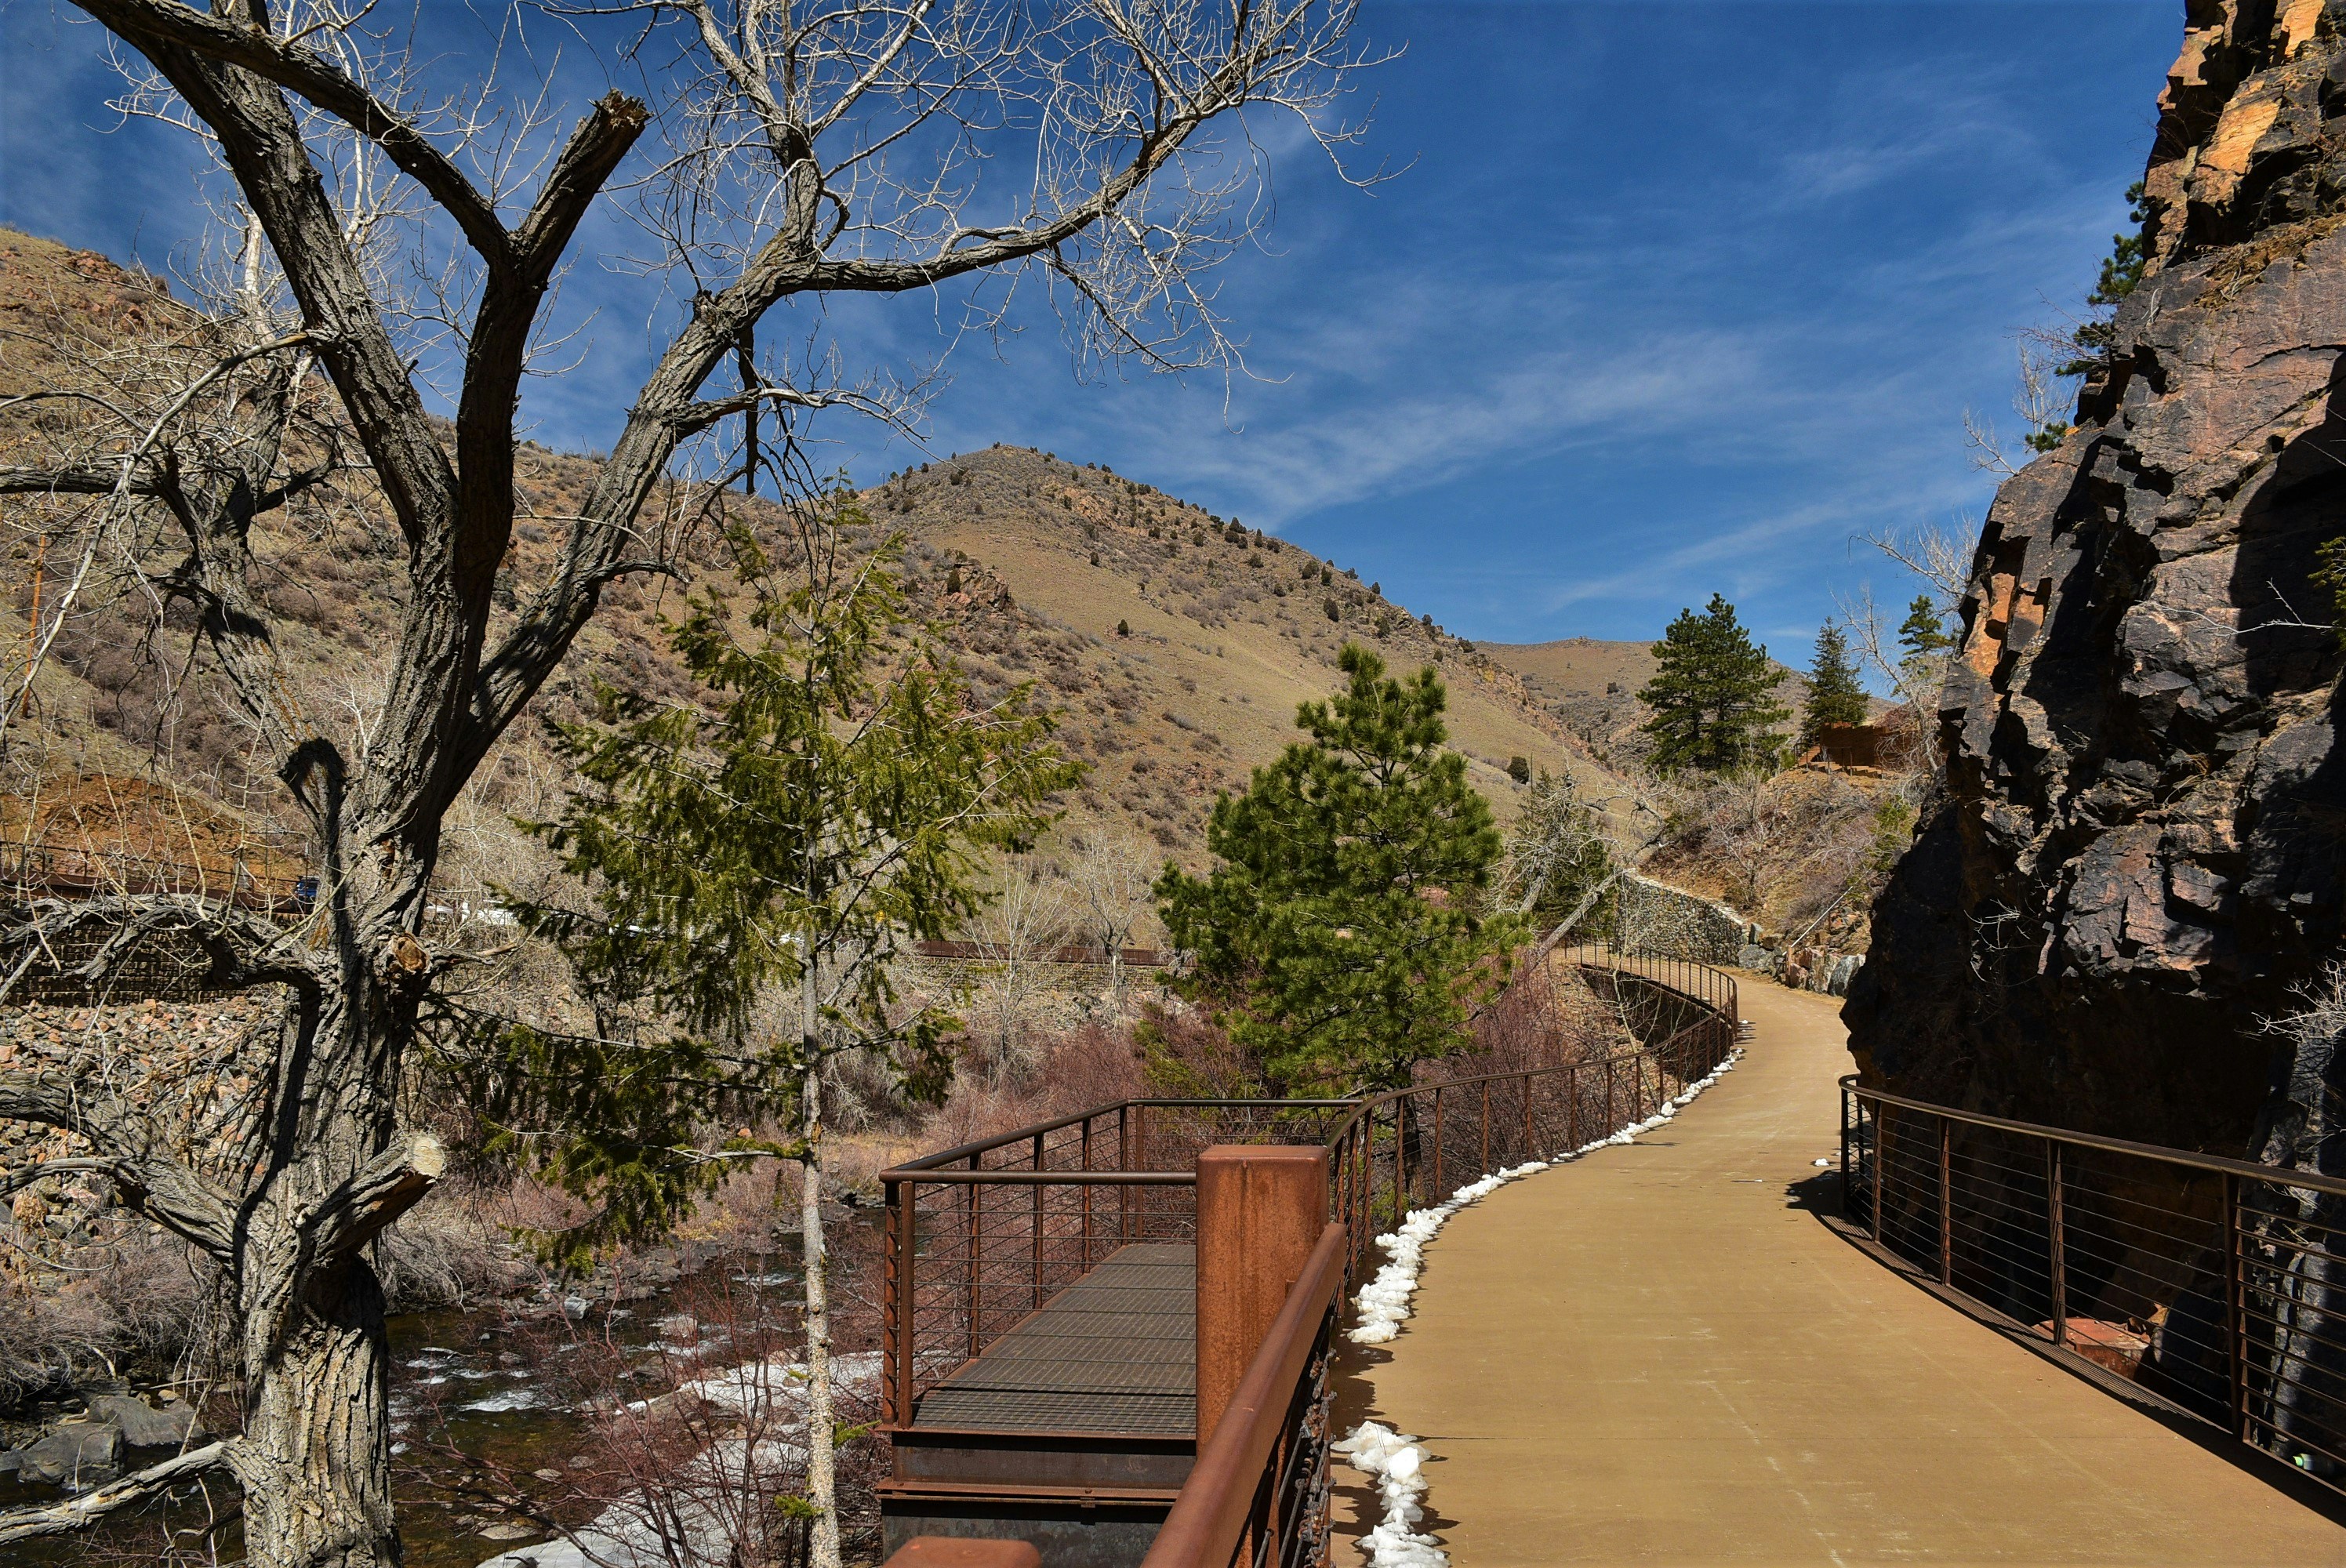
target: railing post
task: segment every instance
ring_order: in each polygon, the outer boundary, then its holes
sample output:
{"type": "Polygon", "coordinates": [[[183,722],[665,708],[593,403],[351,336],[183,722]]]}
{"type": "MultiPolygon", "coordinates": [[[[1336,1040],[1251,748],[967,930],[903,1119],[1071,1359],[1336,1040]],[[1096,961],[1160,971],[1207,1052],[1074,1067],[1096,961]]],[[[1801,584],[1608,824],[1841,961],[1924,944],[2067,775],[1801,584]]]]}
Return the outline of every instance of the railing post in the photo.
{"type": "MultiPolygon", "coordinates": [[[[968,1358],[974,1359],[981,1349],[982,1287],[980,1224],[982,1205],[979,1183],[964,1183],[965,1214],[968,1227],[966,1249],[968,1330],[968,1358]]],[[[965,1162],[972,1172],[979,1168],[979,1156],[973,1153],[965,1162]]]]}
{"type": "Polygon", "coordinates": [[[2227,1366],[2232,1432],[2243,1441],[2251,1441],[2249,1420],[2247,1365],[2248,1334],[2246,1302],[2245,1231],[2240,1210],[2241,1194],[2239,1177],[2227,1174],[2223,1179],[2226,1280],[2227,1366]]]}
{"type": "MultiPolygon", "coordinates": [[[[1135,1169],[1132,1159],[1129,1106],[1119,1105],[1117,1109],[1117,1169],[1122,1172],[1135,1169]]],[[[1137,1188],[1122,1186],[1118,1188],[1119,1242],[1129,1243],[1133,1238],[1133,1224],[1137,1188]]]]}
{"type": "Polygon", "coordinates": [[[1433,1090],[1433,1181],[1432,1196],[1438,1201],[1444,1188],[1443,1142],[1444,1126],[1443,1116],[1443,1093],[1441,1086],[1437,1085],[1433,1090]]]}
{"type": "Polygon", "coordinates": [[[2047,1139],[2048,1248],[2053,1344],[2058,1349],[2067,1344],[2066,1276],[2066,1207],[2065,1179],[2060,1143],[2047,1139]]]}
{"type": "Polygon", "coordinates": [[[1874,1129],[1872,1174],[1871,1183],[1873,1240],[1879,1247],[1884,1240],[1885,1183],[1889,1145],[1888,1127],[1889,1105],[1877,1101],[1874,1109],[1874,1129]]]}
{"type": "Polygon", "coordinates": [[[1952,1284],[1952,1219],[1951,1160],[1952,1120],[1943,1115],[1938,1118],[1940,1123],[1939,1154],[1939,1271],[1941,1284],[1952,1284]]]}
{"type": "Polygon", "coordinates": [[[1491,1118],[1491,1079],[1485,1076],[1482,1084],[1481,1134],[1481,1175],[1489,1175],[1492,1169],[1490,1144],[1491,1118]]]}
{"type": "Polygon", "coordinates": [[[1852,1102],[1852,1094],[1846,1084],[1841,1085],[1840,1166],[1841,1181],[1841,1217],[1845,1223],[1851,1219],[1851,1161],[1850,1155],[1852,1102]]]}
{"type": "Polygon", "coordinates": [[[1328,1226],[1328,1154],[1320,1145],[1216,1145],[1200,1152],[1197,1166],[1197,1441],[1202,1451],[1328,1226]]]}
{"type": "MultiPolygon", "coordinates": [[[[1093,1184],[1086,1182],[1080,1187],[1081,1240],[1081,1267],[1087,1272],[1092,1264],[1093,1247],[1093,1184]]],[[[1087,1115],[1081,1125],[1081,1168],[1087,1173],[1093,1170],[1092,1137],[1094,1117],[1087,1115]]]]}
{"type": "Polygon", "coordinates": [[[1578,1113],[1579,1095],[1578,1085],[1579,1063],[1574,1063],[1568,1070],[1568,1094],[1566,1152],[1577,1150],[1581,1144],[1578,1113]]]}
{"type": "Polygon", "coordinates": [[[1404,1093],[1394,1099],[1395,1130],[1395,1188],[1393,1222],[1397,1227],[1410,1209],[1409,1170],[1406,1160],[1406,1138],[1410,1117],[1410,1096],[1404,1093]]]}
{"type": "MultiPolygon", "coordinates": [[[[1040,1309],[1044,1298],[1044,1284],[1045,1187],[1039,1183],[1034,1186],[1031,1207],[1032,1309],[1040,1309]]],[[[1045,1156],[1044,1135],[1037,1133],[1032,1139],[1032,1167],[1038,1175],[1044,1168],[1045,1156]]]]}
{"type": "Polygon", "coordinates": [[[1522,1116],[1523,1127],[1522,1161],[1527,1162],[1536,1157],[1535,1140],[1532,1095],[1534,1079],[1532,1072],[1526,1071],[1522,1074],[1522,1116]]]}
{"type": "Polygon", "coordinates": [[[916,1342],[916,1245],[917,1185],[909,1183],[890,1183],[886,1188],[890,1247],[886,1300],[890,1313],[884,1328],[887,1334],[887,1419],[892,1424],[908,1425],[912,1422],[916,1342]]]}

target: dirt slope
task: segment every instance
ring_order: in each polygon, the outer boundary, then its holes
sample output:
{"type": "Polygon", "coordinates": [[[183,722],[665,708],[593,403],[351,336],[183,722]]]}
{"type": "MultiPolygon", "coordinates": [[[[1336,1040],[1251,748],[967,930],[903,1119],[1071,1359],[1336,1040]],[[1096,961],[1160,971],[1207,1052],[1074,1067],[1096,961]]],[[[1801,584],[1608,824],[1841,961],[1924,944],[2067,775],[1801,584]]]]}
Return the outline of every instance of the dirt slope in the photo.
{"type": "MultiPolygon", "coordinates": [[[[1609,782],[1555,712],[1515,672],[1290,545],[1230,530],[1199,508],[1102,470],[1005,445],[922,465],[866,494],[865,545],[903,532],[908,590],[975,677],[982,695],[1032,679],[1093,776],[1066,803],[1073,815],[1119,823],[1188,860],[1202,856],[1202,823],[1212,799],[1292,739],[1295,705],[1335,687],[1337,649],[1348,639],[1375,647],[1399,669],[1433,661],[1451,689],[1453,734],[1478,787],[1507,811],[1510,759],[1578,776],[1600,795],[1609,782]]],[[[190,637],[148,638],[137,585],[115,580],[94,590],[57,643],[15,761],[55,772],[139,774],[189,787],[269,829],[278,789],[219,689],[200,671],[171,696],[190,637]]],[[[271,517],[258,542],[290,691],[332,733],[381,693],[402,588],[400,541],[378,505],[356,488],[271,517]]],[[[618,582],[543,698],[485,764],[452,836],[455,881],[513,875],[511,817],[546,811],[563,783],[539,720],[578,714],[597,681],[673,697],[690,691],[660,636],[680,591],[670,583],[618,582]]],[[[57,341],[76,338],[116,351],[186,331],[192,313],[160,281],[50,241],[0,229],[0,395],[51,381],[57,341]]],[[[596,457],[523,443],[515,481],[523,506],[496,601],[509,611],[551,565],[564,524],[596,473],[596,457]]],[[[0,526],[12,619],[24,626],[43,524],[37,508],[15,506],[0,526]]],[[[775,514],[736,494],[727,507],[755,521],[775,514]]],[[[703,583],[722,583],[713,549],[699,557],[703,583]]],[[[26,433],[0,415],[0,453],[26,433]]],[[[693,505],[687,494],[655,504],[693,505]]]]}

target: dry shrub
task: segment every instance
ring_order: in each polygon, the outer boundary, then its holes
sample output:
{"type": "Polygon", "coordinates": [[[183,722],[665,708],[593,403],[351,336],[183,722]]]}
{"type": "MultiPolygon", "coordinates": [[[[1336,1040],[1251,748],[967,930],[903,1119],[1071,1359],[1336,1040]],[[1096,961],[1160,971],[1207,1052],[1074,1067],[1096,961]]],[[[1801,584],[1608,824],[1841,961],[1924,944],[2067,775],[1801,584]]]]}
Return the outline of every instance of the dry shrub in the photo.
{"type": "Polygon", "coordinates": [[[463,1197],[434,1194],[381,1233],[374,1259],[390,1310],[396,1312],[435,1308],[473,1308],[484,1299],[514,1289],[531,1275],[511,1242],[463,1197]]]}
{"type": "Polygon", "coordinates": [[[1001,1081],[965,1074],[924,1133],[926,1146],[949,1146],[1000,1135],[1038,1121],[1049,1120],[1147,1093],[1148,1085],[1133,1034],[1089,1020],[1076,1028],[1039,1043],[1029,1069],[1001,1081]]]}
{"type": "Polygon", "coordinates": [[[1259,1057],[1233,1041],[1225,1029],[1201,1010],[1175,1011],[1150,1003],[1134,1031],[1144,1051],[1148,1084],[1157,1093],[1181,1097],[1211,1098],[1279,1098],[1280,1094],[1270,1082],[1259,1057]]]}
{"type": "Polygon", "coordinates": [[[189,1331],[210,1288],[211,1272],[194,1264],[183,1245],[142,1244],[85,1249],[91,1271],[54,1288],[38,1282],[0,1288],[0,1409],[61,1394],[91,1379],[165,1380],[188,1349],[189,1331]]]}
{"type": "Polygon", "coordinates": [[[1519,972],[1510,985],[1474,1022],[1474,1047],[1456,1056],[1420,1065],[1419,1082],[1433,1082],[1451,1077],[1549,1068],[1602,1058],[1634,1047],[1615,1013],[1567,968],[1552,960],[1519,972]]]}

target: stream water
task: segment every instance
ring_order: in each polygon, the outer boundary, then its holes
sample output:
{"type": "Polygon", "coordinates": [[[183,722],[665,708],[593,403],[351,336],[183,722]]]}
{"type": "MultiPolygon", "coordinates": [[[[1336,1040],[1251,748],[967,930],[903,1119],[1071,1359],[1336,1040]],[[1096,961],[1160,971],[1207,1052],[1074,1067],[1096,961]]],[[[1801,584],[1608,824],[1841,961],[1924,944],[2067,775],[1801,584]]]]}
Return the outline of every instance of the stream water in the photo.
{"type": "MultiPolygon", "coordinates": [[[[627,1302],[493,1303],[477,1310],[407,1313],[389,1319],[393,1366],[388,1385],[395,1497],[409,1568],[469,1568],[503,1551],[548,1538],[513,1502],[516,1499],[571,1524],[591,1512],[566,1480],[589,1434],[586,1418],[571,1406],[580,1380],[568,1375],[571,1357],[593,1358],[601,1380],[624,1388],[632,1377],[653,1378],[662,1359],[674,1355],[675,1300],[711,1283],[705,1275],[627,1302]]],[[[0,1553],[13,1568],[82,1568],[105,1562],[155,1563],[167,1532],[203,1530],[212,1516],[199,1488],[189,1487],[165,1505],[152,1505],[79,1534],[17,1544],[0,1553]]],[[[722,1262],[732,1283],[751,1285],[770,1296],[795,1292],[795,1259],[736,1257],[722,1262]]],[[[0,1508],[56,1500],[61,1492],[0,1476],[0,1508]]],[[[241,1560],[241,1543],[232,1523],[219,1533],[219,1562],[241,1560]]],[[[700,1354],[722,1359],[724,1335],[694,1327],[700,1354]]],[[[158,1461],[168,1451],[124,1450],[125,1471],[158,1461]]],[[[233,1503],[233,1486],[216,1475],[210,1484],[218,1506],[233,1503]]]]}

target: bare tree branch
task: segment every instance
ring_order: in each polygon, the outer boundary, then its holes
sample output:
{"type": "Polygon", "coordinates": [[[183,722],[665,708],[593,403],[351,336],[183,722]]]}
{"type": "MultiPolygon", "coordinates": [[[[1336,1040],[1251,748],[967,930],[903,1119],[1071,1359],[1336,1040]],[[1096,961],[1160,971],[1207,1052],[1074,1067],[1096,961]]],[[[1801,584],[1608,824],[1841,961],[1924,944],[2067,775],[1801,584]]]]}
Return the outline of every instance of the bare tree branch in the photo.
{"type": "Polygon", "coordinates": [[[0,1512],[0,1545],[76,1532],[128,1506],[143,1502],[229,1462],[230,1444],[224,1440],[200,1447],[57,1503],[0,1512]]]}

